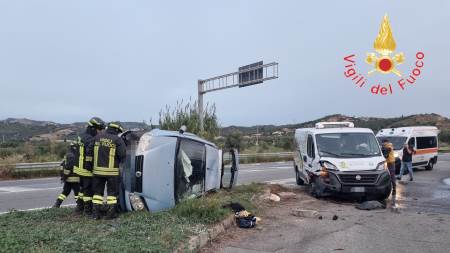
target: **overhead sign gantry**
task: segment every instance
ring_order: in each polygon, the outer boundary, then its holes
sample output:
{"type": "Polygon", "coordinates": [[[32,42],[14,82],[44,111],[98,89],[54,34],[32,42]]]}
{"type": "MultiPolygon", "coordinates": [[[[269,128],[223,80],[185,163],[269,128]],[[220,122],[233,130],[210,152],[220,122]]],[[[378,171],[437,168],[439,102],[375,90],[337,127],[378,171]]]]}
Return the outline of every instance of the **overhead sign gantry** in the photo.
{"type": "Polygon", "coordinates": [[[203,130],[203,95],[209,92],[217,91],[225,89],[237,87],[241,88],[262,83],[265,81],[278,78],[278,63],[274,62],[267,64],[263,64],[263,60],[255,63],[239,67],[238,71],[231,73],[210,78],[203,80],[198,80],[198,111],[200,119],[200,129],[203,130]]]}

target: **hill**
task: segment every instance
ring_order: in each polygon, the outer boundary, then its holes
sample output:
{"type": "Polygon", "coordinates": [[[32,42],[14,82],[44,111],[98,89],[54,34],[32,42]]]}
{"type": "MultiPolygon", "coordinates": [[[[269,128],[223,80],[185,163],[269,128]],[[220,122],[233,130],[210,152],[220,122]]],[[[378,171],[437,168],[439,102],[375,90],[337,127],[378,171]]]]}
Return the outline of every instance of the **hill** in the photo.
{"type": "Polygon", "coordinates": [[[353,117],[340,114],[330,115],[311,121],[295,124],[290,124],[277,126],[273,125],[264,125],[247,127],[233,126],[225,127],[221,129],[221,135],[227,135],[236,130],[242,132],[243,135],[251,135],[257,133],[257,132],[263,135],[270,135],[273,133],[278,131],[292,133],[296,128],[313,127],[315,123],[325,121],[325,122],[340,121],[350,121],[354,123],[356,127],[370,128],[375,132],[383,128],[426,125],[437,126],[442,132],[444,134],[450,133],[450,119],[437,114],[432,113],[430,114],[420,114],[389,118],[367,117],[353,117]]]}
{"type": "MultiPolygon", "coordinates": [[[[450,134],[450,119],[437,114],[432,113],[430,114],[420,114],[389,118],[367,117],[353,117],[340,114],[330,115],[311,121],[296,124],[276,125],[263,125],[247,127],[237,126],[233,126],[223,127],[220,132],[222,136],[228,135],[234,131],[240,131],[244,135],[252,135],[258,133],[262,135],[271,135],[276,132],[284,134],[292,134],[295,128],[312,127],[316,123],[322,121],[349,121],[354,122],[355,126],[370,128],[376,132],[382,128],[399,127],[417,125],[428,125],[437,126],[442,132],[441,137],[449,138],[450,134]]],[[[70,124],[62,124],[49,121],[39,121],[27,119],[21,119],[9,118],[4,120],[0,120],[0,141],[52,140],[53,141],[57,140],[72,139],[85,128],[86,124],[82,122],[77,122],[70,124]]],[[[143,128],[148,129],[151,127],[146,124],[141,122],[122,122],[123,126],[127,129],[143,128]]]]}
{"type": "MultiPolygon", "coordinates": [[[[82,122],[77,122],[70,124],[62,124],[49,121],[39,121],[27,119],[21,119],[9,118],[4,120],[0,120],[0,142],[8,141],[49,140],[54,141],[68,139],[74,139],[79,133],[83,131],[87,124],[82,122]]],[[[149,126],[141,122],[121,122],[126,129],[145,128],[149,128],[149,126]]]]}

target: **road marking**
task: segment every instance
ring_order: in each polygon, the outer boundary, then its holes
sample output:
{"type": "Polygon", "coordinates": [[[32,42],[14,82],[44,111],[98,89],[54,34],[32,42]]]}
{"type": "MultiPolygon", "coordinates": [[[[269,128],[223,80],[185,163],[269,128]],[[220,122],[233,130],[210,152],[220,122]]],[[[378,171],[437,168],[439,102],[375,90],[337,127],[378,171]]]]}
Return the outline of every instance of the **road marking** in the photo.
{"type": "Polygon", "coordinates": [[[265,183],[272,184],[294,184],[296,183],[295,178],[289,178],[287,179],[273,180],[269,181],[265,181],[265,183]]]}
{"type": "Polygon", "coordinates": [[[250,169],[242,170],[241,168],[240,173],[255,172],[262,172],[270,170],[281,170],[292,169],[292,167],[290,166],[286,166],[282,167],[269,167],[262,169],[250,169]]]}
{"type": "Polygon", "coordinates": [[[450,185],[450,178],[447,178],[443,180],[444,183],[448,185],[450,185]]]}
{"type": "MultiPolygon", "coordinates": [[[[17,210],[13,210],[13,212],[14,212],[31,211],[47,209],[52,208],[51,206],[46,206],[48,207],[42,207],[26,209],[17,210]]],[[[76,204],[68,204],[64,205],[61,205],[61,207],[69,207],[76,206],[76,204]]],[[[6,211],[8,212],[0,212],[0,215],[11,213],[11,211],[6,211]]]]}
{"type": "Polygon", "coordinates": [[[61,189],[63,187],[59,186],[61,187],[42,188],[36,188],[18,187],[0,187],[0,194],[15,193],[23,192],[36,191],[40,191],[57,189],[61,189]]]}

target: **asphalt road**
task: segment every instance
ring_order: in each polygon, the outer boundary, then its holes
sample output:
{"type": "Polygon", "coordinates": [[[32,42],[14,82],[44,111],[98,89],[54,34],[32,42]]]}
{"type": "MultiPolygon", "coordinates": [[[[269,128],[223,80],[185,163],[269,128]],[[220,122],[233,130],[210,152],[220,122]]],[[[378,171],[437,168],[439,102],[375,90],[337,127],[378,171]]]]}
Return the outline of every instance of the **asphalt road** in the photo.
{"type": "MultiPolygon", "coordinates": [[[[440,154],[438,163],[432,172],[421,169],[415,172],[415,181],[405,185],[401,184],[398,190],[399,207],[408,210],[443,213],[450,214],[450,154],[440,154]]],[[[18,210],[25,210],[41,208],[45,208],[52,205],[62,189],[62,185],[56,177],[48,178],[21,180],[0,181],[0,213],[8,212],[13,209],[18,210]]],[[[293,172],[292,162],[276,162],[272,163],[250,164],[242,164],[239,173],[238,183],[243,184],[253,182],[263,182],[276,183],[290,185],[295,185],[294,170],[293,172]]],[[[74,199],[71,194],[62,205],[74,205],[74,199]]]]}

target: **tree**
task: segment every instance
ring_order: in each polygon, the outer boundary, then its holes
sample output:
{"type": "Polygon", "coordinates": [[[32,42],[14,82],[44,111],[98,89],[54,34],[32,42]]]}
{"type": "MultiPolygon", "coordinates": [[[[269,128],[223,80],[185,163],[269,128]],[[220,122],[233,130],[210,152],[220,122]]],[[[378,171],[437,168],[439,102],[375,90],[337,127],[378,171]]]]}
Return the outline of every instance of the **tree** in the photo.
{"type": "Polygon", "coordinates": [[[204,131],[200,131],[200,120],[197,108],[197,103],[195,100],[194,102],[190,101],[185,104],[184,105],[184,101],[178,102],[173,110],[170,106],[166,105],[165,109],[160,111],[159,116],[159,125],[161,129],[168,130],[178,131],[183,124],[187,127],[187,131],[193,133],[202,137],[209,140],[213,140],[218,135],[219,131],[219,127],[218,120],[216,114],[216,110],[215,105],[209,106],[211,105],[207,104],[204,110],[203,117],[204,127],[204,131]]]}
{"type": "Polygon", "coordinates": [[[241,151],[244,147],[243,146],[242,136],[242,132],[238,131],[239,130],[235,130],[226,136],[225,145],[226,148],[235,148],[239,150],[237,151],[241,151]]]}

